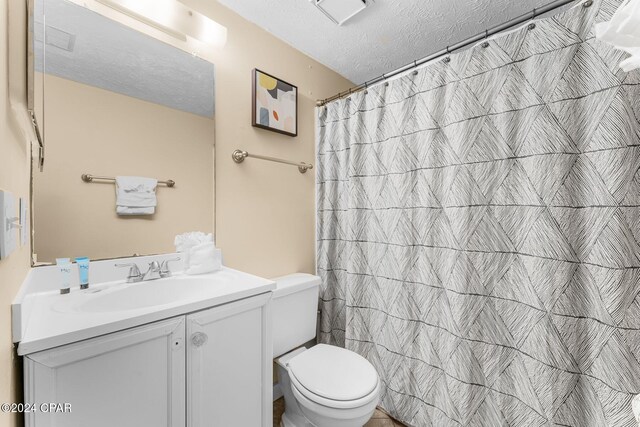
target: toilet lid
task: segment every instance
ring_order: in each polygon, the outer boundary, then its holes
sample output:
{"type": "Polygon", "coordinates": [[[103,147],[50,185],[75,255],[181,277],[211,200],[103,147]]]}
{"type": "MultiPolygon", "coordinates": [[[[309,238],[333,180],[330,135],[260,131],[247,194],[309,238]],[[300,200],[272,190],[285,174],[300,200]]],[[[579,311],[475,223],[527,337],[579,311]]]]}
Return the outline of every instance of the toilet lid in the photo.
{"type": "Polygon", "coordinates": [[[289,371],[304,388],[313,394],[328,399],[340,401],[347,401],[360,399],[370,394],[375,390],[378,383],[378,376],[373,366],[364,358],[354,352],[334,346],[319,344],[291,359],[288,364],[289,371]]]}

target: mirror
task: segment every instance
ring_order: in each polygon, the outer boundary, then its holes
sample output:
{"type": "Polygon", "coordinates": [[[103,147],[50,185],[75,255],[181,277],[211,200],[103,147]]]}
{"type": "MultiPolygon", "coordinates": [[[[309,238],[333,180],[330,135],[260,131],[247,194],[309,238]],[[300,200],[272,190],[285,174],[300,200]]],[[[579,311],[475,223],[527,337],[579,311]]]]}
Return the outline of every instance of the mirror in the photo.
{"type": "Polygon", "coordinates": [[[34,24],[35,82],[33,90],[38,118],[46,145],[46,160],[43,173],[32,167],[33,250],[36,263],[53,263],[56,258],[88,256],[91,260],[174,252],[174,235],[189,231],[213,232],[214,152],[214,65],[202,59],[78,4],[65,0],[35,0],[34,24]],[[173,187],[159,183],[156,190],[157,204],[154,214],[126,216],[116,214],[116,184],[108,179],[81,180],[83,174],[106,177],[134,176],[176,181],[173,187]]]}

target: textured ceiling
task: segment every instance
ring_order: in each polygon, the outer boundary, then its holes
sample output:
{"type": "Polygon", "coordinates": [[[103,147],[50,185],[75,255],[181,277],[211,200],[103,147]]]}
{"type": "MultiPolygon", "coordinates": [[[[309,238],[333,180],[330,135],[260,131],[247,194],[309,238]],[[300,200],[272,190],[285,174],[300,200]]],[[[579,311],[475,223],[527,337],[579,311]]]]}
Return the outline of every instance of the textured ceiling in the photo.
{"type": "Polygon", "coordinates": [[[42,72],[46,67],[46,73],[81,83],[210,118],[214,116],[214,65],[208,62],[73,3],[63,0],[37,0],[34,21],[36,70],[42,72]],[[46,18],[46,46],[43,42],[43,12],[46,18]]]}
{"type": "Polygon", "coordinates": [[[217,0],[222,4],[296,48],[329,67],[355,83],[361,83],[428,55],[515,17],[551,2],[551,0],[381,0],[369,1],[369,7],[341,27],[336,26],[307,0],[217,0]]]}

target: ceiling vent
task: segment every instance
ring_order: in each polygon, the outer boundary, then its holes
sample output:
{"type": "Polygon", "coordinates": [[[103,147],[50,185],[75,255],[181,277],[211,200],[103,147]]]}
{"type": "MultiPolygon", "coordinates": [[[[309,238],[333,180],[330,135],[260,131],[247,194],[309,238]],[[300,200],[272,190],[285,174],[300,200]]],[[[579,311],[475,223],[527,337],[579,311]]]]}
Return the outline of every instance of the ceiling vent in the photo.
{"type": "Polygon", "coordinates": [[[367,0],[310,0],[317,7],[330,19],[336,24],[341,25],[354,16],[366,8],[367,4],[367,0]]]}
{"type": "Polygon", "coordinates": [[[75,46],[76,36],[72,34],[51,26],[47,25],[45,32],[45,41],[46,45],[52,46],[69,52],[73,52],[75,46]]]}

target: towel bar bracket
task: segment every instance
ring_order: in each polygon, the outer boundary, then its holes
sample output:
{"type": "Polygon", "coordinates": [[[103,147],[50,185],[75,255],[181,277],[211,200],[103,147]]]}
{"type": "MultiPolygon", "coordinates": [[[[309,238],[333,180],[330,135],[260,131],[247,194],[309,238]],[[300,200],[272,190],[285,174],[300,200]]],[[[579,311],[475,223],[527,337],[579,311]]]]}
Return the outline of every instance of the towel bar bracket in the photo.
{"type": "Polygon", "coordinates": [[[236,149],[232,154],[232,159],[237,163],[241,163],[248,157],[248,153],[245,151],[241,151],[243,150],[236,149]]]}

